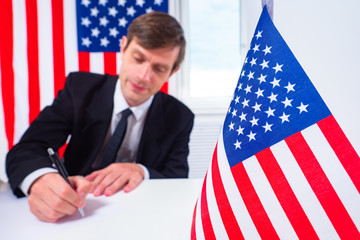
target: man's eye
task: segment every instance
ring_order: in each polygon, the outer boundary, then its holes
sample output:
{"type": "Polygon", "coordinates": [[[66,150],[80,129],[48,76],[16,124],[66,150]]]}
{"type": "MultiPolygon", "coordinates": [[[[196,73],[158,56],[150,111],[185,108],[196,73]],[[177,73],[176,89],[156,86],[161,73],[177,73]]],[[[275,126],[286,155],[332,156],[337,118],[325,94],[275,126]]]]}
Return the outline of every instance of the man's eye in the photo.
{"type": "Polygon", "coordinates": [[[134,57],[135,61],[139,63],[143,62],[142,61],[142,58],[136,57],[134,57]]]}

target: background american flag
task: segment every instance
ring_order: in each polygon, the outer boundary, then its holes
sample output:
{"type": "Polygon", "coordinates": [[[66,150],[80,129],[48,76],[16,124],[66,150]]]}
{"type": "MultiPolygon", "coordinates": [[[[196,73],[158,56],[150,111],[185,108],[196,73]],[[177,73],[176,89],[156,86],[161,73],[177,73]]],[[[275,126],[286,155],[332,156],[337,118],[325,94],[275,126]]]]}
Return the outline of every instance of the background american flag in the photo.
{"type": "MultiPolygon", "coordinates": [[[[0,112],[0,158],[4,159],[7,152],[19,139],[30,123],[46,105],[50,104],[59,90],[63,88],[66,76],[70,71],[89,71],[99,73],[117,74],[120,67],[119,45],[121,37],[126,34],[129,25],[133,19],[140,15],[153,10],[168,12],[168,0],[162,0],[27,0],[1,0],[0,15],[0,77],[1,83],[0,112]]],[[[167,93],[167,83],[161,89],[167,93]]]]}
{"type": "Polygon", "coordinates": [[[211,165],[205,178],[203,188],[195,207],[192,230],[192,239],[279,239],[331,239],[335,238],[350,239],[360,239],[360,211],[358,207],[360,203],[360,159],[320,96],[273,24],[265,7],[258,24],[242,69],[236,89],[225,119],[222,132],[215,149],[211,165]]]}

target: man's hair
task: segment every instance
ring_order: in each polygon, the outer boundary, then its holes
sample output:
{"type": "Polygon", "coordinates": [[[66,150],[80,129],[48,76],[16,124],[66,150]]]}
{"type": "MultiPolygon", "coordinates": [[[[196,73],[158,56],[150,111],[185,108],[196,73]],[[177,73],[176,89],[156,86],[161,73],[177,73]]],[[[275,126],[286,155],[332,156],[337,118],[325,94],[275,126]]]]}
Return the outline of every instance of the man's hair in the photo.
{"type": "Polygon", "coordinates": [[[133,39],[136,38],[139,44],[146,49],[167,48],[173,48],[179,46],[180,48],[178,56],[173,66],[172,71],[173,71],[180,65],[184,58],[185,54],[185,49],[186,43],[183,30],[181,26],[177,20],[171,16],[165,13],[161,12],[153,11],[153,12],[142,15],[133,20],[129,27],[127,36],[128,40],[125,50],[133,39]]]}

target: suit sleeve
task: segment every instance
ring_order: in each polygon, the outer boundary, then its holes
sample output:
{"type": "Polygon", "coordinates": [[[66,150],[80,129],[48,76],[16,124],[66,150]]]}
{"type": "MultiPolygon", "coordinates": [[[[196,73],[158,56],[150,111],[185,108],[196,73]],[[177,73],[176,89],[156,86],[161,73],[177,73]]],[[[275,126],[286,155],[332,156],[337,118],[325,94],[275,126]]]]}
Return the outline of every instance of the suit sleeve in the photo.
{"type": "Polygon", "coordinates": [[[6,164],[6,169],[10,185],[15,195],[19,197],[25,196],[19,188],[19,186],[27,175],[36,170],[41,168],[52,167],[46,149],[50,147],[56,150],[64,144],[70,132],[72,123],[72,101],[70,95],[71,82],[68,77],[65,88],[58,93],[58,95],[51,105],[46,107],[31,124],[18,143],[11,149],[7,155],[6,164]]]}

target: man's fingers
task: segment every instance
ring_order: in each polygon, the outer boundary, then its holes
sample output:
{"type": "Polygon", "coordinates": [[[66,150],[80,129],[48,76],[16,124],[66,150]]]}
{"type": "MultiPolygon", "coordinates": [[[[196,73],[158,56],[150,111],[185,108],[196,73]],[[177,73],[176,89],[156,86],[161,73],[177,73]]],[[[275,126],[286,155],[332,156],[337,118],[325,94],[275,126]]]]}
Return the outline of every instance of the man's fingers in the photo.
{"type": "Polygon", "coordinates": [[[127,193],[128,192],[129,192],[133,190],[142,182],[143,178],[140,174],[139,175],[134,177],[130,179],[128,183],[123,189],[123,191],[127,193]]]}

